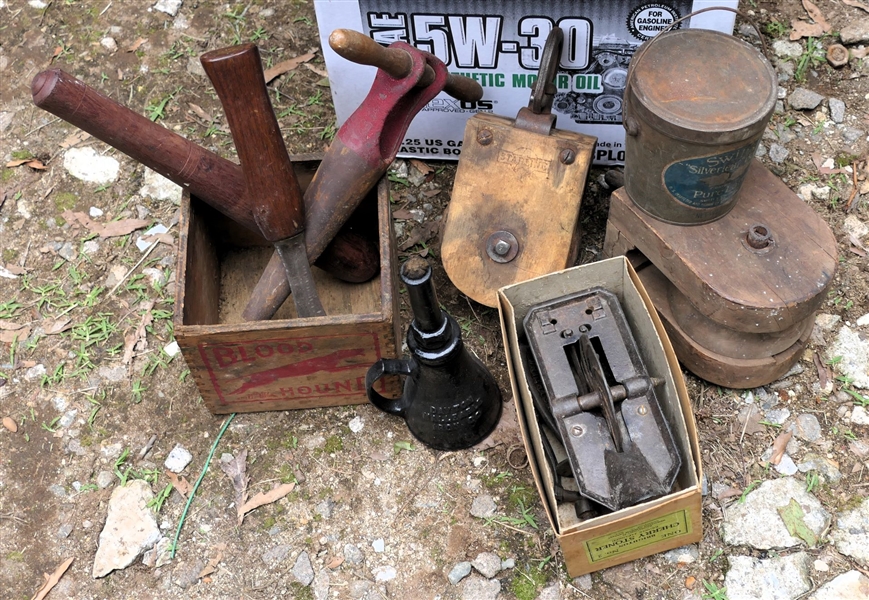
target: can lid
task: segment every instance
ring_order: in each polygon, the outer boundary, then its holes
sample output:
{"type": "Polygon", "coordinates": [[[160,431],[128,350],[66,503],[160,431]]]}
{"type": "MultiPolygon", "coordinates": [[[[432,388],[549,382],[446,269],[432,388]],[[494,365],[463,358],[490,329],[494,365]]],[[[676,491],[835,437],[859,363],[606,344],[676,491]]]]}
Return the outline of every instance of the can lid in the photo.
{"type": "Polygon", "coordinates": [[[701,29],[682,29],[661,34],[646,43],[632,60],[630,82],[631,93],[636,99],[638,112],[655,127],[663,132],[691,140],[697,139],[696,134],[720,134],[730,143],[750,138],[764,127],[774,108],[777,95],[777,79],[774,69],[756,48],[732,36],[719,32],[701,29]]]}

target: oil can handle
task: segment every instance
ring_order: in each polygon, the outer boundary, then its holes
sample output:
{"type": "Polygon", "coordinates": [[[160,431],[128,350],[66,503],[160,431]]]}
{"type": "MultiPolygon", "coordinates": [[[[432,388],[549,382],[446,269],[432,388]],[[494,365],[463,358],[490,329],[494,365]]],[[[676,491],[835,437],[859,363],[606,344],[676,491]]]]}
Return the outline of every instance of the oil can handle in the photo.
{"type": "Polygon", "coordinates": [[[398,375],[411,376],[417,371],[417,364],[414,360],[396,359],[380,359],[370,367],[366,375],[366,390],[368,398],[373,405],[379,409],[390,414],[402,416],[410,403],[404,392],[400,398],[393,399],[387,398],[374,390],[374,384],[383,377],[389,375],[398,375]]]}

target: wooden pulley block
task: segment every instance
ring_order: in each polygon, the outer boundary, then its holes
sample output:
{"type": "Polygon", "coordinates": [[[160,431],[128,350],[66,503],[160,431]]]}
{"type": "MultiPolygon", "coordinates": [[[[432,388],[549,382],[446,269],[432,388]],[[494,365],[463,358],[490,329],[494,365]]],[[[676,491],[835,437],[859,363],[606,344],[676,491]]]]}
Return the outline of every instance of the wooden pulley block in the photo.
{"type": "Polygon", "coordinates": [[[586,178],[596,140],[591,136],[555,129],[555,116],[550,113],[555,87],[552,83],[557,69],[561,30],[556,28],[548,39],[541,61],[541,69],[528,107],[521,109],[515,119],[480,113],[468,120],[448,212],[443,225],[441,255],[446,273],[457,288],[475,301],[494,308],[497,304],[497,290],[501,287],[566,268],[575,262],[578,246],[577,222],[586,178]]]}

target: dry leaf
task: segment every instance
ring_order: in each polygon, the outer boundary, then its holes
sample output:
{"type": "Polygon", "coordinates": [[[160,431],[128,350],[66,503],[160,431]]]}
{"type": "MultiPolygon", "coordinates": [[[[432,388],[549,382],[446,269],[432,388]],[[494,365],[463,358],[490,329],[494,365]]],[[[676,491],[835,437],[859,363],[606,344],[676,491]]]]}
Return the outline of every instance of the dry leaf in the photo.
{"type": "Polygon", "coordinates": [[[718,499],[721,500],[732,497],[741,496],[743,492],[733,487],[729,487],[724,490],[718,493],[717,496],[718,499]]]}
{"type": "Polygon", "coordinates": [[[843,4],[856,8],[860,9],[866,12],[869,12],[869,6],[860,2],[856,0],[842,0],[843,4]]]}
{"type": "Polygon", "coordinates": [[[439,232],[440,222],[431,220],[415,228],[407,239],[399,246],[399,250],[404,251],[418,244],[427,242],[439,232]]]}
{"type": "Polygon", "coordinates": [[[198,576],[199,578],[203,578],[213,573],[217,570],[217,566],[220,562],[222,560],[223,554],[226,548],[226,544],[222,543],[217,545],[213,548],[217,550],[217,555],[208,561],[204,568],[200,572],[198,576]]]}
{"type": "Polygon", "coordinates": [[[417,159],[409,159],[410,164],[414,166],[422,175],[427,175],[435,171],[433,168],[422,161],[417,159]]]}
{"type": "Polygon", "coordinates": [[[166,470],[165,473],[170,482],[173,487],[185,500],[192,490],[192,485],[182,475],[181,477],[170,471],[166,470]]]}
{"type": "Polygon", "coordinates": [[[18,344],[29,337],[32,328],[28,325],[27,326],[23,326],[19,329],[11,330],[0,330],[0,342],[11,344],[17,340],[18,344]]]}
{"type": "Polygon", "coordinates": [[[413,220],[414,216],[409,210],[402,208],[392,212],[393,219],[404,220],[413,220]]]}
{"type": "Polygon", "coordinates": [[[770,465],[778,465],[785,453],[786,448],[793,434],[793,431],[786,431],[778,435],[775,440],[773,446],[773,451],[769,461],[770,465]]]}
{"type": "Polygon", "coordinates": [[[23,329],[26,325],[24,324],[20,324],[8,321],[9,320],[0,320],[0,330],[6,330],[10,331],[19,330],[23,329]]]}
{"type": "Polygon", "coordinates": [[[789,36],[790,41],[795,41],[805,37],[821,37],[825,32],[823,26],[817,23],[810,24],[805,21],[795,20],[791,22],[792,29],[789,36]]]}
{"type": "Polygon", "coordinates": [[[51,576],[45,576],[46,580],[41,588],[36,593],[31,600],[43,600],[56,585],[72,563],[75,557],[68,559],[58,567],[51,576]]]}
{"type": "Polygon", "coordinates": [[[9,168],[13,168],[24,164],[33,159],[31,158],[27,158],[25,159],[18,159],[10,161],[5,164],[5,167],[9,168]]]}
{"type": "MultiPolygon", "coordinates": [[[[152,324],[153,318],[151,311],[154,305],[155,299],[142,303],[141,307],[144,311],[136,330],[125,335],[124,355],[122,360],[123,364],[129,364],[132,359],[133,354],[140,341],[144,342],[146,335],[146,328],[152,324]]],[[[145,350],[146,344],[140,344],[140,350],[145,350]]]]}
{"type": "Polygon", "coordinates": [[[47,322],[43,327],[44,333],[47,335],[52,335],[60,333],[70,328],[71,318],[61,318],[56,320],[47,322]]]}
{"type": "Polygon", "coordinates": [[[201,119],[209,122],[214,119],[199,106],[193,103],[189,103],[189,106],[194,113],[201,119]]]}
{"type": "Polygon", "coordinates": [[[8,162],[5,166],[9,168],[17,167],[22,165],[27,166],[33,169],[38,170],[46,170],[47,168],[40,160],[32,157],[29,158],[12,160],[8,162]]]}
{"type": "Polygon", "coordinates": [[[685,587],[690,590],[692,590],[696,584],[696,579],[694,576],[690,576],[686,578],[685,583],[685,587]]]}
{"type": "Polygon", "coordinates": [[[231,480],[235,493],[235,499],[238,521],[240,525],[244,515],[242,508],[246,502],[247,498],[247,487],[249,480],[246,474],[246,463],[247,451],[242,449],[232,461],[220,463],[220,468],[231,480]]]}
{"type": "Polygon", "coordinates": [[[869,55],[869,47],[861,47],[855,48],[849,49],[851,58],[864,58],[869,55]]]}
{"type": "Polygon", "coordinates": [[[18,429],[17,425],[13,419],[9,416],[5,416],[2,420],[3,426],[12,433],[16,433],[18,429]]]}
{"type": "Polygon", "coordinates": [[[824,32],[828,32],[831,30],[831,26],[827,21],[822,11],[814,4],[809,0],[802,0],[802,4],[812,20],[822,26],[824,32]]]}
{"type": "Polygon", "coordinates": [[[324,78],[328,78],[328,73],[327,71],[309,63],[305,63],[303,66],[318,75],[324,78]]]}
{"type": "Polygon", "coordinates": [[[264,71],[264,79],[267,84],[280,75],[296,69],[299,65],[309,61],[314,58],[315,54],[316,53],[311,52],[283,61],[264,71]]]}
{"type": "Polygon", "coordinates": [[[288,495],[295,487],[295,483],[289,483],[276,486],[268,492],[264,493],[260,493],[248,500],[240,509],[239,522],[240,526],[245,515],[251,511],[261,506],[272,503],[288,495]]]}
{"type": "Polygon", "coordinates": [[[325,566],[330,569],[334,569],[341,565],[345,561],[344,556],[336,555],[327,562],[325,566]]]}
{"type": "Polygon", "coordinates": [[[125,49],[126,52],[134,52],[139,49],[140,46],[148,40],[145,38],[138,38],[134,43],[125,49]]]}
{"type": "Polygon", "coordinates": [[[86,227],[90,232],[103,237],[114,237],[126,235],[149,225],[150,221],[138,219],[127,219],[105,223],[94,221],[85,213],[67,210],[62,213],[62,217],[68,222],[77,222],[86,227]]]}
{"type": "Polygon", "coordinates": [[[64,139],[60,144],[61,147],[65,149],[76,145],[91,137],[90,134],[82,130],[77,130],[71,134],[64,139]]]}
{"type": "Polygon", "coordinates": [[[175,238],[167,232],[158,234],[144,235],[141,237],[141,241],[149,244],[149,245],[155,242],[159,243],[163,243],[170,246],[173,246],[175,242],[175,238]]]}
{"type": "Polygon", "coordinates": [[[4,268],[9,272],[15,275],[21,275],[26,273],[26,269],[17,265],[7,264],[4,268]]]}
{"type": "Polygon", "coordinates": [[[744,430],[745,434],[751,435],[765,431],[764,425],[760,425],[761,416],[760,411],[755,405],[749,405],[746,411],[741,412],[738,416],[738,420],[740,427],[740,435],[744,430]]]}
{"type": "Polygon", "coordinates": [[[437,189],[427,190],[422,192],[422,195],[429,198],[436,196],[441,192],[441,189],[437,189]]]}
{"type": "Polygon", "coordinates": [[[821,389],[826,389],[832,378],[832,373],[823,362],[817,351],[813,352],[813,362],[816,368],[818,375],[821,389]]]}

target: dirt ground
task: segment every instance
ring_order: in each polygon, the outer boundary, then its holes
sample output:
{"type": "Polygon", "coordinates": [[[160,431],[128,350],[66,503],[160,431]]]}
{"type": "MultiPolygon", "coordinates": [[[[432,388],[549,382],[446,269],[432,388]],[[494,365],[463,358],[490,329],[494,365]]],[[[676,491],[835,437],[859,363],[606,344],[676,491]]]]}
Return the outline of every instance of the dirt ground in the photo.
{"type": "MultiPolygon", "coordinates": [[[[312,3],[302,1],[233,3],[186,0],[175,19],[143,2],[0,0],[0,136],[0,264],[12,277],[0,277],[0,335],[26,324],[26,334],[0,342],[0,416],[9,419],[0,430],[0,585],[6,598],[30,598],[60,563],[75,559],[49,598],[322,598],[360,598],[461,598],[463,587],[451,585],[445,576],[457,564],[488,551],[515,562],[499,574],[502,598],[532,599],[554,583],[564,598],[709,598],[701,580],[721,585],[727,568],[719,529],[725,500],[710,494],[703,498],[703,537],[696,562],[676,565],[657,555],[575,582],[569,577],[527,468],[514,458],[519,436],[511,429],[487,449],[448,453],[431,451],[412,439],[403,422],[364,405],[236,416],[225,432],[185,521],[173,562],[155,569],[140,562],[96,580],[91,571],[110,496],[121,475],[148,480],[154,492],[168,493],[156,517],[165,536],[173,536],[186,502],[171,486],[162,462],[177,443],[194,456],[183,476],[195,482],[225,419],[206,410],[182,358],[161,351],[171,342],[178,206],[139,195],[145,172],[140,164],[93,138],[75,138],[76,128],[32,106],[29,81],[42,69],[58,66],[134,110],[234,161],[234,149],[216,96],[197,64],[200,53],[242,41],[256,41],[268,66],[313,51],[316,57],[271,82],[272,100],[291,154],[324,151],[336,130],[312,3]],[[103,210],[104,220],[138,218],[168,226],[173,243],[160,243],[145,259],[135,243],[141,233],[96,239],[61,216],[65,210],[88,213],[93,206],[103,210]],[[237,526],[232,483],[217,465],[221,454],[246,452],[252,493],[295,481],[295,489],[283,499],[254,510],[237,526]],[[89,147],[120,162],[120,177],[108,186],[82,182],[64,171],[63,156],[68,147],[89,147]],[[489,494],[496,500],[496,518],[482,520],[469,514],[474,499],[489,494]],[[307,553],[318,579],[304,588],[294,573],[301,552],[307,553]],[[147,311],[152,319],[128,363],[124,361],[125,346],[147,311]],[[112,268],[119,265],[133,272],[113,290],[112,268]],[[38,163],[7,166],[34,157],[38,163]],[[138,457],[155,435],[152,449],[138,457]],[[208,563],[214,572],[199,578],[208,563]]],[[[866,256],[842,231],[848,214],[869,223],[869,196],[851,193],[866,180],[866,134],[851,142],[823,134],[826,111],[786,110],[773,116],[770,131],[794,133],[785,162],[763,161],[794,190],[809,182],[833,188],[829,199],[808,198],[839,239],[839,272],[821,311],[852,322],[869,311],[866,256]],[[815,156],[858,169],[858,175],[819,172],[815,156]]],[[[742,392],[711,385],[686,372],[708,482],[740,490],[772,477],[759,458],[780,431],[774,425],[747,437],[736,415],[742,392]]],[[[866,427],[841,428],[835,393],[822,393],[811,352],[823,352],[823,340],[814,338],[800,372],[766,388],[783,396],[792,414],[814,413],[844,476],[838,487],[822,486],[815,493],[831,511],[851,506],[869,490],[863,463],[846,448],[849,440],[866,440],[866,427]]],[[[436,226],[399,256],[422,253],[433,256],[440,303],[461,323],[466,342],[488,365],[504,392],[506,413],[513,410],[497,312],[468,300],[450,284],[439,263],[436,226]]],[[[809,56],[804,81],[780,84],[790,92],[798,85],[845,102],[852,126],[866,130],[869,100],[865,61],[858,58],[839,71],[809,56]]],[[[456,164],[430,162],[435,171],[420,187],[393,176],[393,210],[422,211],[428,224],[446,209],[456,164]]],[[[601,257],[609,193],[601,184],[603,170],[593,168],[583,204],[580,263],[601,257]]],[[[768,43],[787,37],[787,23],[806,14],[799,1],[744,4],[759,22],[768,43]]],[[[817,2],[835,30],[865,13],[833,0],[817,2]]],[[[831,575],[859,566],[824,545],[807,551],[828,561],[831,575]]],[[[424,224],[399,218],[399,245],[424,224]]],[[[764,559],[768,553],[743,549],[764,559]]]]}

